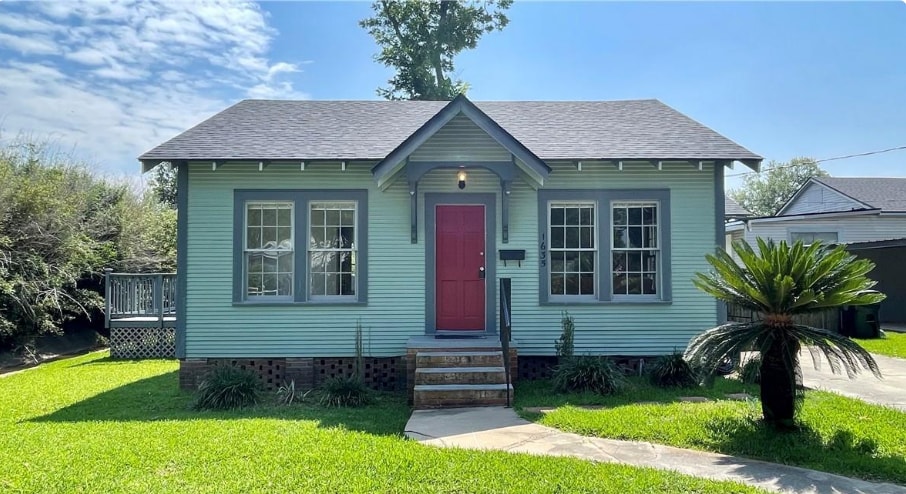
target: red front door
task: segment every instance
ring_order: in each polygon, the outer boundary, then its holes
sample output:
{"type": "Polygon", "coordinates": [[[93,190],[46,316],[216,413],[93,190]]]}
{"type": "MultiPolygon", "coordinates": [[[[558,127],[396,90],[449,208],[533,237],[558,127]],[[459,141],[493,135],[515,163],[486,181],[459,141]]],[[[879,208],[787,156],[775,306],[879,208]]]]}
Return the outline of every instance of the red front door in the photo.
{"type": "Polygon", "coordinates": [[[485,330],[485,208],[481,205],[437,205],[436,210],[436,254],[435,261],[436,283],[436,330],[485,330]]]}

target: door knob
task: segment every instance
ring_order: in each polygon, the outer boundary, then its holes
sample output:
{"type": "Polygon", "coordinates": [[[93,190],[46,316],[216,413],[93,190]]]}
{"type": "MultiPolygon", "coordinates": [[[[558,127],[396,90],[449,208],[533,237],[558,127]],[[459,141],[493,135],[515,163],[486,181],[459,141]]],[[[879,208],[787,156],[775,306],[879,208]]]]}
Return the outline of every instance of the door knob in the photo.
{"type": "Polygon", "coordinates": [[[482,267],[479,267],[479,279],[485,279],[486,276],[485,269],[482,265],[482,267]]]}

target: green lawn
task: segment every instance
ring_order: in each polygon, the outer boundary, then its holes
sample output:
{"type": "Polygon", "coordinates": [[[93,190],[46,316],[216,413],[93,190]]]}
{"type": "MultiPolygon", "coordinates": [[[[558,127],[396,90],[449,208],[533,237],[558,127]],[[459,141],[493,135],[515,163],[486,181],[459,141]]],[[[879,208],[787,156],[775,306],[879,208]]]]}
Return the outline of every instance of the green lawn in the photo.
{"type": "Polygon", "coordinates": [[[195,412],[188,409],[192,396],[178,391],[175,361],[110,361],[103,352],[53,363],[0,379],[0,492],[322,492],[684,492],[707,493],[760,491],[737,484],[698,479],[669,472],[587,462],[574,459],[430,448],[400,437],[410,410],[398,395],[382,395],[375,405],[359,410],[324,409],[314,405],[284,407],[268,405],[231,413],[195,412]]]}
{"type": "MultiPolygon", "coordinates": [[[[516,391],[516,406],[556,406],[556,410],[544,415],[527,413],[523,415],[542,424],[581,434],[618,439],[646,441],[679,447],[697,449],[760,459],[866,479],[906,483],[906,413],[823,392],[808,391],[802,410],[800,431],[780,434],[760,425],[760,403],[755,400],[744,402],[719,400],[703,403],[683,403],[674,401],[680,395],[720,398],[726,392],[735,392],[746,388],[734,380],[718,379],[713,389],[669,391],[654,388],[639,380],[634,381],[634,389],[617,397],[552,394],[549,382],[541,381],[518,384],[516,391]],[[588,410],[575,407],[587,404],[607,405],[602,410],[588,410]],[[644,401],[657,403],[639,404],[644,401]]],[[[757,397],[757,388],[749,386],[747,391],[757,397]]]]}
{"type": "Polygon", "coordinates": [[[893,357],[906,358],[906,333],[896,333],[887,331],[884,338],[872,339],[854,339],[858,344],[870,352],[893,357]]]}

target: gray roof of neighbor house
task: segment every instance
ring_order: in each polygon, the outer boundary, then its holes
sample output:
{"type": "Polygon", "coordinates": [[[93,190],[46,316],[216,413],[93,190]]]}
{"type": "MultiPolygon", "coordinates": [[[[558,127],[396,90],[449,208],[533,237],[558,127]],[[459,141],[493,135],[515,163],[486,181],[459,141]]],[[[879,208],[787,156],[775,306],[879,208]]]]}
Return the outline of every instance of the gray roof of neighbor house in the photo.
{"type": "Polygon", "coordinates": [[[729,196],[725,196],[725,216],[728,217],[741,218],[746,217],[753,216],[752,213],[745,209],[735,201],[731,198],[729,196]]]}
{"type": "Polygon", "coordinates": [[[906,211],[906,178],[828,177],[816,177],[812,179],[872,208],[888,211],[906,211]]]}
{"type": "MultiPolygon", "coordinates": [[[[277,160],[381,160],[449,103],[444,101],[322,101],[244,100],[141,155],[141,161],[266,159],[277,160]]],[[[544,101],[472,102],[541,159],[685,159],[708,160],[761,160],[761,157],[657,100],[629,100],[625,101],[544,101]]]]}

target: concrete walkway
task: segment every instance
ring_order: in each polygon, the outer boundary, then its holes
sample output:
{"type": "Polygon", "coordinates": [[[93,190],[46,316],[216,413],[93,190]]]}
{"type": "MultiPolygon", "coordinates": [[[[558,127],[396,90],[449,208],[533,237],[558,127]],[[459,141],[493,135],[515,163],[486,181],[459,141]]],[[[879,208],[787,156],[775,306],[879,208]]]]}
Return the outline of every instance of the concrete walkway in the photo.
{"type": "Polygon", "coordinates": [[[809,388],[830,391],[846,396],[906,411],[906,360],[894,358],[873,354],[881,370],[883,378],[879,380],[872,374],[866,371],[860,374],[855,379],[850,380],[845,373],[838,375],[832,373],[828,362],[821,356],[820,369],[815,370],[810,352],[804,350],[800,358],[800,362],[803,374],[803,384],[809,388]]]}
{"type": "Polygon", "coordinates": [[[584,437],[529,422],[521,418],[511,409],[498,407],[414,411],[406,427],[405,436],[428,445],[472,449],[499,450],[542,455],[567,456],[594,461],[618,463],[669,470],[710,479],[736,481],[778,492],[813,493],[889,493],[906,494],[906,488],[891,484],[867,482],[821,472],[723,455],[682,449],[639,442],[632,442],[584,437]]]}

